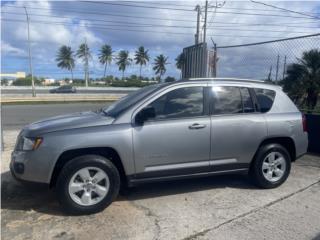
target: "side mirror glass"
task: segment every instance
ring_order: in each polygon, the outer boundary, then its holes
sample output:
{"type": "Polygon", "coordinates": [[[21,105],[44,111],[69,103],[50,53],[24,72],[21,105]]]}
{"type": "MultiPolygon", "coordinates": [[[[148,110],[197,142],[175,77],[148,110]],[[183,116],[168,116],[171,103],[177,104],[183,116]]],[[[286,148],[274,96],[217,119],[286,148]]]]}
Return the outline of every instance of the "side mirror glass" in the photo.
{"type": "Polygon", "coordinates": [[[156,114],[155,113],[155,109],[153,107],[149,106],[144,108],[136,115],[135,120],[136,124],[140,125],[144,125],[142,124],[149,119],[155,118],[156,114]]]}

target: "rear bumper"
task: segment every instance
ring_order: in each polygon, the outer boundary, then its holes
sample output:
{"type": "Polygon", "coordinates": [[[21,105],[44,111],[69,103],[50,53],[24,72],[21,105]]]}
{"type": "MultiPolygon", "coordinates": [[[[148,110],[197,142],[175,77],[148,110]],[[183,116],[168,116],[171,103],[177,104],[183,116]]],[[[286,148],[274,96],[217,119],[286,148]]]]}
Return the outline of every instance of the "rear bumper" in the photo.
{"type": "Polygon", "coordinates": [[[308,134],[305,132],[300,136],[296,138],[295,139],[296,155],[296,159],[300,158],[302,156],[307,153],[308,147],[308,134]]]}

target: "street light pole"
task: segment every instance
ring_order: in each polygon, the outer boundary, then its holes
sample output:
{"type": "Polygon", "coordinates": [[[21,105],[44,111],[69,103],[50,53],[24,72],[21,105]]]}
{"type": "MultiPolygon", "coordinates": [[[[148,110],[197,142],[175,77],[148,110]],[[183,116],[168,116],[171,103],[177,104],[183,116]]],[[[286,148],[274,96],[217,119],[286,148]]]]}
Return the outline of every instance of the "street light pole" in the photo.
{"type": "Polygon", "coordinates": [[[32,87],[32,96],[35,97],[36,97],[35,87],[33,73],[32,61],[31,50],[30,36],[29,21],[29,17],[26,7],[24,7],[27,19],[27,26],[28,38],[29,58],[30,71],[31,75],[32,87]]]}
{"type": "Polygon", "coordinates": [[[87,49],[87,41],[85,37],[85,83],[87,88],[88,86],[88,58],[87,54],[88,56],[87,49]]]}

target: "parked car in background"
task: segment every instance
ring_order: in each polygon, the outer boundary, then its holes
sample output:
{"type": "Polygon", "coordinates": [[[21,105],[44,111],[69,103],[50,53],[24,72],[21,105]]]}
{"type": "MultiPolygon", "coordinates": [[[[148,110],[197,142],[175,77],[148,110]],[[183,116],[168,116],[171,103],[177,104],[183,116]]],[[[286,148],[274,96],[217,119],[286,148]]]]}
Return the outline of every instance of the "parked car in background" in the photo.
{"type": "Polygon", "coordinates": [[[48,92],[53,93],[76,93],[76,88],[74,86],[68,85],[65,85],[61,86],[57,88],[52,89],[48,92]]]}
{"type": "Polygon", "coordinates": [[[18,137],[11,161],[11,172],[17,179],[47,184],[55,188],[60,202],[66,211],[77,214],[88,214],[103,210],[117,197],[120,186],[131,186],[148,182],[235,173],[248,173],[256,185],[262,188],[274,188],[285,182],[290,173],[291,163],[307,151],[308,141],[305,118],[279,86],[268,84],[261,81],[229,79],[193,79],[149,86],[134,92],[108,107],[99,111],[78,113],[55,117],[34,123],[23,128],[18,137]]]}

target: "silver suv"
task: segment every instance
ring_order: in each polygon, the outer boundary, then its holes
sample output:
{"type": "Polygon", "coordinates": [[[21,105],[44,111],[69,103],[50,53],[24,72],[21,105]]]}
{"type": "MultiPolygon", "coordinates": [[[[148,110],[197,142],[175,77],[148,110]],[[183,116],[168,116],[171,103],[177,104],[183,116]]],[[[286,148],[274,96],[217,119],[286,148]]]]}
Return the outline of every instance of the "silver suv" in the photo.
{"type": "Polygon", "coordinates": [[[158,84],[143,88],[123,98],[106,108],[95,112],[85,112],[56,117],[33,123],[25,127],[19,134],[15,148],[12,154],[11,169],[12,173],[17,179],[47,184],[56,188],[57,196],[64,209],[74,214],[86,214],[101,211],[117,197],[120,186],[131,186],[141,183],[229,173],[249,173],[257,186],[264,188],[272,188],[281,185],[287,178],[290,172],[291,163],[306,152],[308,146],[305,118],[279,86],[267,84],[260,81],[232,79],[193,79],[166,84],[158,84]]]}

